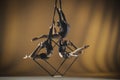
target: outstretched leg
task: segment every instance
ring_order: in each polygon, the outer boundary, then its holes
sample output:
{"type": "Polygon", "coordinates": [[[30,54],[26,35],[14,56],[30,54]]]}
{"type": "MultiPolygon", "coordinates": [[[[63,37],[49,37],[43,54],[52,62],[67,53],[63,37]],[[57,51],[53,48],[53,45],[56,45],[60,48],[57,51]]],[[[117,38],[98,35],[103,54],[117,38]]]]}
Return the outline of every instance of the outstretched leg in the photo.
{"type": "MultiPolygon", "coordinates": [[[[41,35],[43,36],[33,38],[31,41],[35,41],[43,38],[48,38],[48,35],[41,35]]],[[[52,36],[51,37],[56,39],[57,37],[57,40],[60,36],[60,35],[56,33],[57,34],[52,34],[52,36]]]]}
{"type": "Polygon", "coordinates": [[[83,52],[81,51],[89,47],[89,45],[86,45],[80,48],[78,48],[72,52],[69,53],[70,56],[75,56],[76,57],[83,52]]]}
{"type": "Polygon", "coordinates": [[[31,53],[33,54],[27,55],[24,57],[22,58],[24,59],[31,58],[36,59],[34,58],[38,55],[36,54],[40,52],[39,51],[43,48],[43,46],[42,43],[38,44],[37,48],[31,53]]]}

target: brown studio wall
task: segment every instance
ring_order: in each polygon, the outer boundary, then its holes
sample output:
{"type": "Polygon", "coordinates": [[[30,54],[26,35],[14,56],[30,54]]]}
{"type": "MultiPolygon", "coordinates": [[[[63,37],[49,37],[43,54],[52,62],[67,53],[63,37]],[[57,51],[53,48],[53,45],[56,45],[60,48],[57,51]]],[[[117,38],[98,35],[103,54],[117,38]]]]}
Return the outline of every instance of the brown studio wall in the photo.
{"type": "MultiPolygon", "coordinates": [[[[111,1],[105,0],[63,0],[63,9],[67,19],[71,27],[70,26],[70,31],[67,37],[67,39],[71,40],[72,41],[76,44],[76,46],[80,47],[85,44],[89,44],[90,48],[86,49],[86,50],[75,63],[66,74],[68,76],[98,76],[102,75],[103,76],[112,75],[113,77],[119,75],[120,59],[120,49],[119,43],[120,25],[119,20],[120,22],[119,9],[119,3],[115,0],[109,0],[111,1]]],[[[0,68],[1,70],[0,75],[3,76],[11,75],[15,76],[30,75],[47,75],[44,71],[38,68],[38,67],[33,61],[29,60],[24,60],[22,59],[25,54],[29,54],[34,50],[36,46],[40,41],[34,42],[30,42],[30,41],[33,37],[38,36],[42,34],[47,34],[52,21],[53,9],[54,0],[17,0],[9,1],[10,0],[2,2],[2,3],[6,5],[1,5],[1,10],[2,22],[0,30],[1,32],[1,58],[0,62],[1,66],[0,68]]],[[[60,61],[58,60],[61,60],[58,55],[57,48],[55,48],[55,51],[53,57],[50,61],[54,65],[59,64],[56,62],[57,58],[59,63],[60,61]]],[[[71,61],[69,60],[63,67],[63,71],[66,67],[65,66],[69,65],[71,61]]],[[[43,63],[45,66],[47,65],[43,63]]]]}

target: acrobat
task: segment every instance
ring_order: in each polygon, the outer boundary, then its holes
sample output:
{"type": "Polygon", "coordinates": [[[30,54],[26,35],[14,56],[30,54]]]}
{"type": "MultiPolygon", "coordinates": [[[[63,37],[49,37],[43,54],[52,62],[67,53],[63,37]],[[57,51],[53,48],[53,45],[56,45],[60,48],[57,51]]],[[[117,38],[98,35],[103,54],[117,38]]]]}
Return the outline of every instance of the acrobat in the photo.
{"type": "Polygon", "coordinates": [[[33,59],[37,58],[44,59],[48,59],[51,55],[53,50],[52,41],[52,36],[51,38],[53,30],[53,26],[51,26],[50,29],[49,34],[47,40],[45,40],[45,41],[40,43],[39,45],[38,43],[38,47],[34,50],[34,52],[28,56],[26,55],[24,58],[24,59],[29,58],[33,58],[33,59]],[[46,52],[38,54],[39,53],[41,49],[42,49],[45,48],[46,50],[46,52]]]}

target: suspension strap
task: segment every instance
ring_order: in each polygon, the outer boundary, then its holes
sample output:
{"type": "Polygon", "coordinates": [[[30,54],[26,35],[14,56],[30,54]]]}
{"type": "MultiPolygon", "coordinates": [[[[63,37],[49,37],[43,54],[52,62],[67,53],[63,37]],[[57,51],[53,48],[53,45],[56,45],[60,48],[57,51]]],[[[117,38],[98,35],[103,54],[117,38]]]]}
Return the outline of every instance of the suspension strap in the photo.
{"type": "Polygon", "coordinates": [[[53,17],[52,22],[52,26],[55,25],[55,18],[54,20],[55,16],[57,7],[57,0],[55,0],[54,9],[53,17]]]}
{"type": "Polygon", "coordinates": [[[62,2],[63,1],[59,0],[60,9],[62,10],[62,2]]]}
{"type": "MultiPolygon", "coordinates": [[[[55,0],[54,9],[53,17],[52,24],[55,24],[55,18],[54,20],[56,12],[56,11],[58,7],[57,6],[58,0],[55,0]]],[[[63,1],[59,0],[59,7],[62,11],[62,2],[63,1]]]]}

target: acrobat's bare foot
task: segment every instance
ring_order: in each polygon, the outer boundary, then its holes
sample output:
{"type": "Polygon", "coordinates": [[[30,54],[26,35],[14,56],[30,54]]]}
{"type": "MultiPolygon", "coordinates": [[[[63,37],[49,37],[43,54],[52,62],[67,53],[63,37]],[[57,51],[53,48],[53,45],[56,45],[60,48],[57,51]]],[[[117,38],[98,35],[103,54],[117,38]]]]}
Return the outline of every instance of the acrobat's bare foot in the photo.
{"type": "Polygon", "coordinates": [[[31,60],[31,55],[26,55],[22,58],[25,59],[30,58],[31,60]]]}

